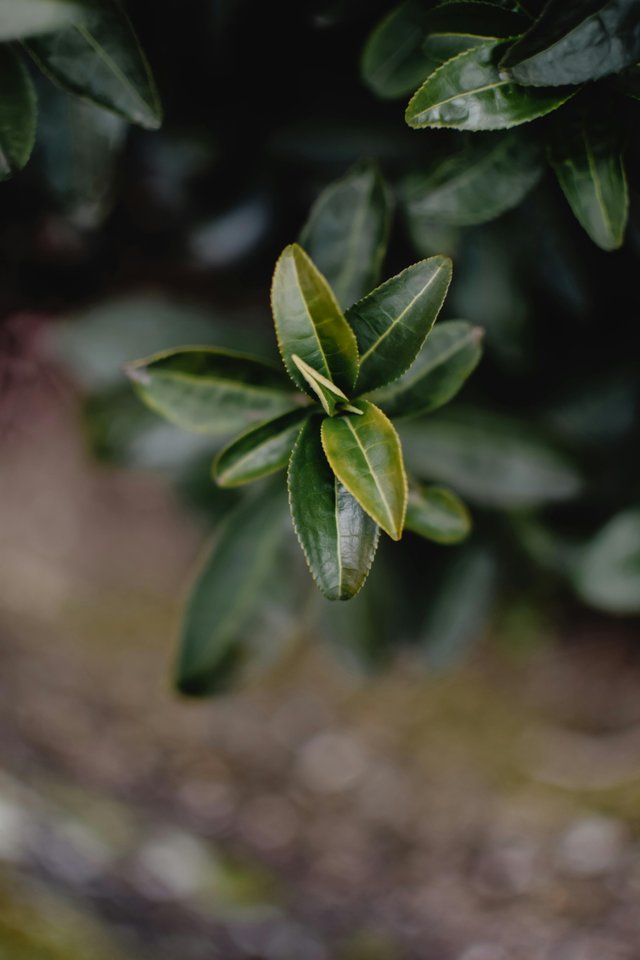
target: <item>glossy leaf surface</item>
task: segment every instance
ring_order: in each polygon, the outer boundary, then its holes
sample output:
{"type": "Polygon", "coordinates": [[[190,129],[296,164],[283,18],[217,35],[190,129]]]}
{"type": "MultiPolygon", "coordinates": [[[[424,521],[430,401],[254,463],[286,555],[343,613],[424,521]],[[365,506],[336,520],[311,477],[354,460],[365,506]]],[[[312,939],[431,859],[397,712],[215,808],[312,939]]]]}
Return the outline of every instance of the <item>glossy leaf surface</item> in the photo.
{"type": "Polygon", "coordinates": [[[304,408],[292,411],[249,430],[233,441],[220,452],[213,464],[213,477],[221,487],[235,487],[268,475],[286,466],[303,421],[309,414],[304,408]]]}
{"type": "Polygon", "coordinates": [[[442,306],[451,280],[452,264],[448,257],[436,256],[416,263],[384,283],[348,311],[347,316],[356,336],[360,353],[360,369],[356,386],[358,393],[367,392],[401,376],[413,362],[426,338],[442,306]]]}
{"type": "Polygon", "coordinates": [[[633,507],[617,515],[606,524],[586,547],[578,563],[575,576],[575,585],[580,595],[590,604],[600,609],[617,614],[631,614],[640,612],[640,508],[633,507]]]}
{"type": "Polygon", "coordinates": [[[0,41],[19,39],[32,35],[58,29],[83,16],[85,4],[80,0],[0,0],[0,41]]]}
{"type": "Polygon", "coordinates": [[[355,382],[358,370],[358,351],[355,337],[337,303],[334,295],[326,280],[299,245],[295,244],[286,247],[276,265],[273,278],[271,301],[278,342],[285,366],[295,384],[309,394],[309,385],[292,359],[294,353],[349,395],[355,382]]]}
{"type": "Polygon", "coordinates": [[[211,348],[188,348],[168,351],[128,365],[127,372],[137,391],[147,405],[171,422],[186,429],[215,436],[220,436],[270,418],[291,409],[296,405],[295,398],[287,388],[287,383],[277,370],[251,357],[239,353],[211,348]]]}
{"type": "Polygon", "coordinates": [[[376,166],[369,165],[354,169],[342,179],[328,186],[320,195],[300,236],[300,243],[330,284],[339,303],[344,309],[369,292],[378,281],[387,244],[391,209],[391,196],[376,166]]]}
{"type": "Polygon", "coordinates": [[[0,51],[0,180],[6,179],[24,167],[28,160],[32,150],[35,138],[37,107],[35,91],[31,79],[23,62],[9,46],[1,46],[0,51]]]}
{"type": "Polygon", "coordinates": [[[472,131],[505,129],[533,120],[554,110],[568,100],[575,92],[573,88],[557,89],[534,89],[520,87],[499,71],[498,61],[505,49],[505,41],[475,47],[446,62],[428,78],[411,100],[405,114],[407,123],[413,127],[445,127],[472,131]]]}
{"type": "Polygon", "coordinates": [[[501,416],[475,413],[468,410],[457,412],[456,416],[444,414],[403,425],[400,431],[409,468],[418,478],[449,484],[463,496],[475,503],[502,509],[540,505],[570,499],[578,493],[582,485],[580,476],[567,458],[527,429],[525,425],[501,416]]]}
{"type": "Polygon", "coordinates": [[[361,399],[357,405],[364,411],[362,416],[348,415],[325,419],[322,424],[321,434],[324,451],[334,473],[374,521],[395,540],[401,539],[407,500],[407,484],[399,438],[391,423],[375,405],[361,399]]]}
{"type": "Polygon", "coordinates": [[[44,73],[71,93],[88,99],[100,106],[111,110],[132,122],[150,129],[158,128],[163,117],[157,90],[149,66],[128,18],[117,0],[102,0],[89,6],[82,20],[54,33],[32,38],[27,43],[27,48],[44,73]]]}
{"type": "Polygon", "coordinates": [[[319,419],[313,418],[302,427],[291,456],[288,478],[291,513],[295,530],[304,552],[310,571],[320,590],[329,600],[348,600],[358,592],[366,579],[377,549],[379,529],[355,499],[337,478],[328,463],[321,443],[319,419]]]}
{"type": "Polygon", "coordinates": [[[628,192],[623,157],[621,137],[604,123],[585,120],[568,129],[566,124],[558,131],[550,156],[551,161],[561,187],[577,219],[595,243],[604,250],[612,250],[622,246],[628,214],[628,192]]]}
{"type": "Polygon", "coordinates": [[[518,83],[541,86],[585,83],[622,70],[640,60],[640,19],[636,0],[573,0],[569,3],[564,0],[550,0],[534,25],[505,55],[501,65],[518,83]]]}
{"type": "Polygon", "coordinates": [[[442,406],[455,396],[479,362],[482,352],[483,330],[464,321],[443,321],[435,326],[411,369],[400,379],[372,393],[369,397],[392,418],[424,414],[442,406]]]}
{"type": "Polygon", "coordinates": [[[523,136],[519,130],[500,135],[487,134],[471,137],[463,147],[425,171],[408,176],[402,184],[402,195],[410,225],[417,221],[432,222],[461,226],[480,224],[494,219],[519,204],[538,182],[543,169],[541,150],[536,142],[523,136]]]}
{"type": "Polygon", "coordinates": [[[422,50],[425,28],[425,4],[417,0],[409,0],[391,11],[377,26],[369,37],[363,53],[361,68],[363,78],[369,87],[381,98],[394,99],[408,94],[424,81],[430,71],[430,65],[422,50]]]}
{"type": "Polygon", "coordinates": [[[202,695],[224,688],[238,663],[242,653],[242,629],[249,620],[260,597],[260,592],[272,569],[283,536],[286,506],[281,484],[277,483],[250,500],[243,502],[226,518],[214,541],[212,549],[199,575],[187,605],[177,670],[176,685],[185,694],[202,695]]]}
{"type": "Polygon", "coordinates": [[[471,518],[467,507],[458,496],[446,488],[432,486],[410,490],[405,524],[406,528],[430,540],[443,544],[455,544],[465,539],[471,531],[471,518]]]}

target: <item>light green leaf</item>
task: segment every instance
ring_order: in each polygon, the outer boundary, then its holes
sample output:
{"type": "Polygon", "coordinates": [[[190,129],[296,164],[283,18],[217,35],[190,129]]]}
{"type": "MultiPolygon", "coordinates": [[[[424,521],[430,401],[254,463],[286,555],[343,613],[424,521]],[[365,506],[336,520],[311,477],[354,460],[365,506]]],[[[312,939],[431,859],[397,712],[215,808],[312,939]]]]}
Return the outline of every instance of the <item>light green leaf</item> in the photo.
{"type": "Polygon", "coordinates": [[[292,354],[291,358],[301,374],[318,399],[327,415],[331,416],[335,413],[337,402],[342,401],[349,402],[345,394],[329,380],[306,363],[296,354],[292,354]]]}
{"type": "Polygon", "coordinates": [[[355,167],[342,179],[328,186],[320,195],[300,236],[301,244],[330,284],[340,305],[345,309],[374,287],[378,280],[387,245],[391,208],[391,196],[377,168],[372,165],[355,167]]]}
{"type": "Polygon", "coordinates": [[[217,534],[211,551],[198,577],[187,606],[175,682],[180,691],[189,695],[203,695],[225,688],[238,665],[243,652],[242,631],[252,615],[275,561],[283,537],[286,501],[280,483],[271,486],[258,496],[243,502],[227,517],[217,534]]]}
{"type": "Polygon", "coordinates": [[[35,90],[25,65],[10,47],[2,46],[0,50],[0,180],[4,180],[23,168],[29,159],[35,139],[37,106],[35,90]]]}
{"type": "Polygon", "coordinates": [[[127,372],[140,396],[149,407],[171,422],[188,430],[213,436],[221,436],[278,415],[296,406],[296,398],[287,388],[287,383],[277,370],[254,358],[240,353],[213,348],[195,347],[163,352],[127,365],[127,372]]]}
{"type": "Polygon", "coordinates": [[[480,640],[487,628],[494,603],[497,583],[496,556],[485,547],[473,546],[459,552],[448,569],[434,598],[430,598],[429,605],[421,631],[420,643],[427,662],[432,669],[447,669],[459,662],[467,653],[473,644],[480,640]]]}
{"type": "Polygon", "coordinates": [[[347,415],[325,419],[322,424],[321,434],[324,451],[334,473],[376,523],[386,531],[392,539],[397,540],[402,536],[407,499],[407,482],[399,438],[391,423],[377,407],[368,401],[360,400],[357,405],[364,411],[362,416],[347,415]]]}
{"type": "Polygon", "coordinates": [[[47,31],[60,29],[74,20],[80,19],[84,14],[85,3],[81,0],[0,0],[0,41],[13,40],[47,31]]]}
{"type": "Polygon", "coordinates": [[[550,154],[550,159],[561,187],[578,221],[596,244],[607,251],[619,248],[623,243],[628,214],[628,192],[620,134],[604,121],[590,121],[586,117],[569,128],[566,123],[558,130],[550,154]]]}
{"type": "Polygon", "coordinates": [[[525,35],[508,50],[500,65],[519,83],[542,86],[585,83],[620,71],[636,62],[640,57],[640,19],[636,0],[549,0],[539,18],[525,35]]]}
{"type": "Polygon", "coordinates": [[[369,391],[399,377],[411,365],[421,348],[442,306],[451,280],[452,264],[450,258],[439,255],[416,263],[390,279],[348,310],[347,316],[356,336],[360,353],[360,370],[356,386],[359,394],[369,391]]]}
{"type": "Polygon", "coordinates": [[[506,417],[469,410],[459,410],[454,414],[442,414],[420,421],[410,422],[402,426],[401,435],[409,470],[419,478],[449,484],[463,496],[475,503],[505,509],[534,506],[571,499],[581,490],[581,477],[567,458],[532,432],[525,424],[506,417]]]}
{"type": "Polygon", "coordinates": [[[471,519],[468,509],[456,494],[445,488],[431,486],[418,489],[410,489],[405,524],[406,528],[430,540],[443,544],[455,544],[465,539],[471,531],[471,519]]]}
{"type": "Polygon", "coordinates": [[[397,7],[384,17],[371,33],[363,52],[361,70],[364,81],[379,97],[386,99],[400,98],[413,90],[429,75],[430,65],[421,48],[425,33],[426,5],[418,0],[409,0],[397,7]]]}
{"type": "Polygon", "coordinates": [[[463,321],[445,321],[437,324],[428,337],[416,361],[409,371],[398,380],[370,394],[369,398],[383,409],[391,417],[415,416],[432,411],[443,405],[455,396],[479,362],[482,352],[483,329],[463,321]]]}
{"type": "Polygon", "coordinates": [[[268,475],[286,466],[294,443],[300,431],[301,424],[309,415],[308,411],[299,408],[249,430],[234,440],[220,452],[213,464],[213,476],[218,485],[225,487],[235,487],[268,475]]]}
{"type": "Polygon", "coordinates": [[[328,283],[301,247],[295,243],[285,248],[275,267],[271,295],[272,308],[279,346],[285,366],[295,384],[308,394],[310,387],[293,360],[294,353],[346,393],[352,390],[358,371],[358,351],[355,337],[339,307],[328,283]]]}
{"type": "Polygon", "coordinates": [[[36,37],[26,42],[27,49],[43,72],[68,92],[85,98],[124,117],[128,120],[149,129],[158,129],[162,120],[162,110],[154,80],[147,61],[130,22],[117,0],[102,0],[88,7],[82,21],[68,26],[52,34],[36,37]]]}
{"type": "Polygon", "coordinates": [[[362,509],[357,501],[334,475],[323,451],[318,420],[314,418],[302,427],[291,456],[288,479],[291,513],[295,530],[304,552],[310,570],[321,592],[330,600],[348,600],[358,592],[366,579],[377,549],[379,530],[377,526],[362,509]]]}
{"type": "Polygon", "coordinates": [[[577,591],[586,602],[599,609],[616,614],[635,614],[640,612],[640,507],[632,507],[612,518],[598,533],[586,547],[576,566],[574,580],[577,591]]]}
{"type": "Polygon", "coordinates": [[[543,170],[541,150],[536,142],[524,137],[519,130],[503,134],[479,134],[468,139],[461,149],[449,154],[424,172],[412,174],[402,182],[401,192],[411,231],[431,222],[456,226],[466,226],[484,223],[501,215],[519,204],[537,183],[543,170]]]}
{"type": "Polygon", "coordinates": [[[505,129],[530,121],[555,110],[576,93],[575,89],[538,89],[522,88],[499,72],[497,63],[505,48],[505,41],[475,47],[446,62],[430,76],[411,99],[405,114],[407,123],[413,128],[432,127],[445,127],[472,131],[505,129]]]}

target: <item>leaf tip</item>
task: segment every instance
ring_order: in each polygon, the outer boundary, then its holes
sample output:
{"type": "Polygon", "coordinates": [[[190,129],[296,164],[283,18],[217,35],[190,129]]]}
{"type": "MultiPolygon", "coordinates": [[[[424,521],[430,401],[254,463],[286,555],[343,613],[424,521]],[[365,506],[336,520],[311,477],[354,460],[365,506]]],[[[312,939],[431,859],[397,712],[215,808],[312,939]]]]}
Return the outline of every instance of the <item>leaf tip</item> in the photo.
{"type": "Polygon", "coordinates": [[[124,371],[127,377],[134,383],[142,385],[148,385],[151,380],[145,361],[132,361],[124,365],[124,371]]]}

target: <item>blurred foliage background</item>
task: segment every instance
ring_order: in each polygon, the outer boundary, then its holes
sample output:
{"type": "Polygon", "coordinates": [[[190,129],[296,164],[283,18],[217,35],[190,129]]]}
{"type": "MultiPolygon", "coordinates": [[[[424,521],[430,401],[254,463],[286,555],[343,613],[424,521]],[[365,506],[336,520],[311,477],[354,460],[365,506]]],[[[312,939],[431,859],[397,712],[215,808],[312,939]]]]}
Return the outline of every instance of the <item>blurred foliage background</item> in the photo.
{"type": "MultiPolygon", "coordinates": [[[[35,77],[40,105],[35,152],[23,172],[0,186],[0,513],[1,626],[0,955],[15,960],[98,957],[346,958],[633,960],[637,945],[639,732],[637,640],[640,605],[638,363],[635,342],[639,232],[635,181],[625,245],[613,254],[600,250],[576,222],[549,169],[524,201],[487,225],[416,228],[403,201],[396,204],[385,277],[433,251],[453,254],[455,271],[446,317],[462,317],[486,328],[484,360],[450,410],[405,427],[407,459],[469,500],[476,529],[465,547],[437,547],[407,536],[402,551],[387,543],[364,594],[343,608],[308,598],[298,556],[281,558],[287,572],[244,626],[243,642],[251,653],[237,694],[208,705],[186,705],[168,690],[182,599],[203,544],[237,496],[210,483],[211,441],[174,430],[140,406],[124,377],[123,362],[172,345],[216,343],[270,355],[268,288],[274,259],[300,231],[320,190],[359,161],[375,160],[393,187],[460,149],[464,132],[408,130],[399,103],[377,99],[359,76],[366,38],[393,4],[352,0],[268,8],[243,0],[187,0],[154,8],[129,0],[127,8],[156,77],[166,117],[157,133],[133,127],[35,77]]],[[[638,128],[628,124],[627,169],[638,167],[638,128]]]]}

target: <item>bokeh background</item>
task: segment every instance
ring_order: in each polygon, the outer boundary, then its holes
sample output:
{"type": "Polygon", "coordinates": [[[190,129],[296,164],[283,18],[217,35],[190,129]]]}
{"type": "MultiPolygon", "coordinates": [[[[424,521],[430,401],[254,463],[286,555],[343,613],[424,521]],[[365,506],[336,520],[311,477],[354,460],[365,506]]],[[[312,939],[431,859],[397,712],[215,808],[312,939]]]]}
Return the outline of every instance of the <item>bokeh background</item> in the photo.
{"type": "Polygon", "coordinates": [[[363,40],[389,3],[279,4],[191,0],[154,7],[132,0],[126,4],[156,75],[167,117],[161,131],[147,134],[43,84],[37,150],[25,172],[1,186],[0,269],[0,957],[10,960],[236,960],[636,960],[640,946],[640,677],[638,617],[593,601],[571,574],[574,557],[612,516],[638,501],[638,361],[631,347],[639,298],[632,286],[640,239],[634,207],[625,248],[614,255],[599,252],[572,219],[550,177],[520,208],[483,227],[413,239],[398,211],[385,275],[440,247],[454,254],[457,272],[446,316],[464,316],[486,328],[486,357],[452,411],[425,435],[425,462],[470,500],[477,529],[469,546],[449,549],[408,541],[382,553],[368,602],[355,601],[349,617],[325,618],[307,589],[274,593],[245,631],[254,656],[232,691],[209,701],[187,701],[170,688],[182,606],[203,548],[234,498],[209,482],[210,441],[172,429],[141,407],[122,374],[122,363],[170,345],[208,342],[272,352],[267,289],[275,257],[299,232],[318,191],[358,161],[375,159],[391,181],[449,148],[457,134],[412,132],[404,126],[400,106],[377,101],[358,78],[363,40]]]}

